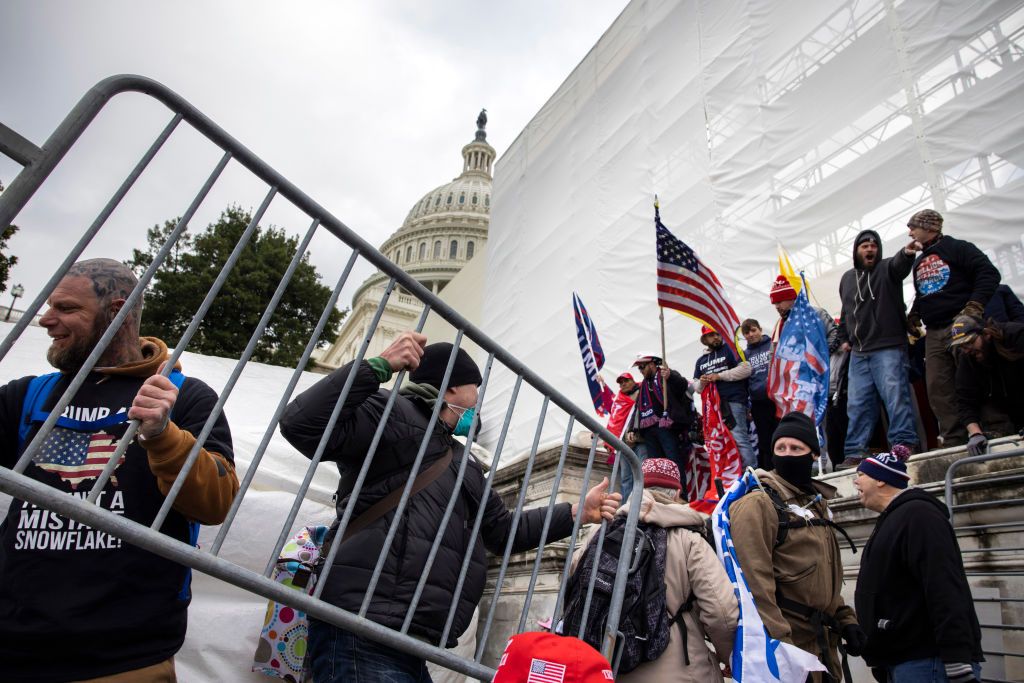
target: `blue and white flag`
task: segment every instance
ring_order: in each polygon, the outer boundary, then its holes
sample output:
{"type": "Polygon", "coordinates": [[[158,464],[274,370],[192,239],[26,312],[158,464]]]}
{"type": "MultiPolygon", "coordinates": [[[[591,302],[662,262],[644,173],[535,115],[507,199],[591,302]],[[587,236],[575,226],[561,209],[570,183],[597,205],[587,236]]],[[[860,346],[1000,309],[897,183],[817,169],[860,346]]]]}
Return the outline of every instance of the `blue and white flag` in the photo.
{"type": "Polygon", "coordinates": [[[829,363],[830,357],[824,324],[809,303],[805,285],[798,296],[783,326],[769,369],[767,381],[768,393],[776,403],[779,415],[784,415],[794,411],[808,414],[819,426],[824,418],[828,402],[829,384],[829,363]]]}
{"type": "Polygon", "coordinates": [[[596,330],[581,300],[576,293],[573,293],[573,306],[578,339],[589,390],[591,395],[595,410],[600,415],[604,416],[609,415],[615,395],[599,380],[599,371],[603,368],[605,360],[603,350],[600,344],[596,330]]]}
{"type": "Polygon", "coordinates": [[[739,605],[739,621],[731,660],[732,678],[739,683],[777,683],[804,682],[809,672],[827,670],[814,655],[792,645],[770,637],[757,610],[734,547],[732,538],[729,511],[731,504],[758,485],[754,474],[749,470],[732,484],[714,510],[712,517],[717,553],[733,585],[739,605]]]}

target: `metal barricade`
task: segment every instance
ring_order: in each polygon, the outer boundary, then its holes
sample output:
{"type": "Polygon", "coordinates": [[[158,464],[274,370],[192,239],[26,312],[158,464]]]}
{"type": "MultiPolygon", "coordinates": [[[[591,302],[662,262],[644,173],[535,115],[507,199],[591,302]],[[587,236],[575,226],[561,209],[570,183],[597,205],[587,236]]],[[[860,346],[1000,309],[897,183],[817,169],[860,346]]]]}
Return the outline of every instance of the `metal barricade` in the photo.
{"type": "MultiPolygon", "coordinates": [[[[1024,505],[1024,497],[992,498],[987,500],[958,504],[955,497],[957,488],[971,488],[991,492],[993,486],[1004,485],[1019,485],[1024,482],[1024,474],[988,474],[975,478],[968,482],[955,483],[954,479],[958,471],[968,466],[998,460],[1024,456],[1024,447],[962,458],[951,463],[947,469],[944,480],[945,502],[955,531],[976,534],[996,532],[1005,532],[1024,529],[1024,518],[1013,521],[966,525],[957,525],[955,515],[979,512],[1015,505],[1024,505]]],[[[1013,566],[981,571],[968,571],[967,576],[990,582],[1024,576],[1019,560],[1024,547],[996,545],[989,547],[976,548],[961,550],[965,556],[975,556],[979,553],[996,554],[1007,559],[1016,558],[1016,571],[1013,566]]],[[[1024,602],[1024,597],[975,597],[973,602],[998,604],[1002,613],[1024,602]]],[[[1011,623],[986,623],[983,618],[980,625],[983,631],[996,631],[1008,634],[1024,631],[1024,625],[1011,623]]],[[[1006,646],[1004,636],[1004,646],[999,650],[986,648],[982,652],[988,657],[1024,659],[1024,650],[1015,650],[1006,646]]],[[[989,683],[1004,683],[1003,679],[987,677],[983,672],[982,681],[989,683]]]]}
{"type": "MultiPolygon", "coordinates": [[[[633,491],[602,652],[612,656],[642,493],[640,463],[631,449],[495,342],[177,94],[154,80],[131,75],[110,77],[93,87],[67,116],[41,148],[0,124],[0,151],[25,167],[0,197],[0,225],[10,224],[106,104],[119,93],[143,93],[163,103],[173,114],[169,122],[54,273],[17,324],[0,345],[0,361],[5,357],[73,263],[77,260],[177,128],[184,122],[223,152],[220,159],[156,255],[129,298],[13,468],[0,468],[0,491],[48,509],[254,593],[299,608],[314,617],[402,651],[481,680],[489,680],[495,672],[481,661],[512,549],[512,538],[523,510],[526,490],[547,414],[553,406],[568,414],[568,423],[538,549],[517,632],[525,629],[573,428],[580,425],[595,433],[578,502],[582,510],[600,438],[626,456],[615,460],[613,480],[621,463],[630,467],[637,485],[633,491]],[[459,347],[467,337],[487,354],[476,409],[482,405],[494,363],[501,363],[516,378],[473,525],[470,542],[440,642],[446,643],[467,573],[522,382],[542,393],[543,402],[495,591],[474,658],[463,658],[409,635],[409,628],[458,496],[451,496],[401,629],[392,630],[365,618],[398,524],[392,524],[360,610],[354,614],[320,600],[326,577],[322,575],[312,596],[286,587],[270,578],[356,376],[350,373],[293,503],[278,532],[274,550],[261,574],[220,557],[221,549],[275,430],[354,265],[361,257],[391,278],[354,361],[362,361],[391,294],[399,286],[425,305],[416,329],[421,331],[430,314],[439,315],[457,330],[440,393],[445,393],[459,347]],[[84,501],[22,475],[61,415],[229,163],[239,164],[268,186],[266,195],[166,364],[165,377],[188,345],[271,202],[285,200],[308,216],[311,222],[247,346],[232,371],[171,490],[149,528],[98,507],[96,500],[139,426],[134,420],[84,501]],[[240,489],[209,550],[201,550],[161,534],[160,529],[202,447],[266,327],[316,231],[325,229],[352,251],[300,359],[282,393],[273,416],[242,478],[240,489]]],[[[406,374],[400,371],[339,523],[337,538],[343,536],[381,440],[383,428],[406,374]]],[[[431,434],[429,430],[421,443],[394,516],[399,519],[407,504],[431,434]]],[[[578,516],[569,539],[568,553],[552,621],[557,624],[563,607],[565,584],[581,522],[578,516]]],[[[465,473],[477,432],[474,425],[459,456],[457,491],[465,473]]],[[[328,573],[341,542],[332,546],[323,573],[328,573]]],[[[437,401],[430,423],[436,425],[441,405],[437,401]]],[[[604,522],[595,542],[604,542],[604,522]]]]}

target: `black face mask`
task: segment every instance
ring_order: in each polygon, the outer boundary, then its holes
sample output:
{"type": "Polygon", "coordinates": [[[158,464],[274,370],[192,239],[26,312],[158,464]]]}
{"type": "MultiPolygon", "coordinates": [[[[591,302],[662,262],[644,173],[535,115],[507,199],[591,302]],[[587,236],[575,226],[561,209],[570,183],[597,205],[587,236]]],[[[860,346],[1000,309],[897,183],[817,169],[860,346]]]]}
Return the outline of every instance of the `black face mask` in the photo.
{"type": "Polygon", "coordinates": [[[785,456],[773,455],[774,470],[785,480],[798,488],[807,490],[811,488],[812,476],[812,470],[814,459],[813,454],[809,453],[801,456],[785,456]]]}

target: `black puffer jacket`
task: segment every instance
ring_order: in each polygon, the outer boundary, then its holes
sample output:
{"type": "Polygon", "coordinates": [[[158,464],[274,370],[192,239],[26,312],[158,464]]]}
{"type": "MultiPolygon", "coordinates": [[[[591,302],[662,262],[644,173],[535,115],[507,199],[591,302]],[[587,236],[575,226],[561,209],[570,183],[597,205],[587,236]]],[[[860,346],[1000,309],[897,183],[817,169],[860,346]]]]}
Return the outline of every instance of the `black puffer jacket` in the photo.
{"type": "Polygon", "coordinates": [[[907,345],[907,331],[906,308],[903,293],[903,282],[910,273],[915,259],[900,249],[894,257],[882,259],[881,237],[874,231],[866,230],[859,232],[854,244],[864,235],[871,235],[879,248],[875,266],[870,269],[864,269],[854,247],[853,261],[855,266],[843,274],[839,289],[842,307],[839,328],[841,341],[850,343],[854,351],[867,352],[907,345]]]}
{"type": "MultiPolygon", "coordinates": [[[[420,472],[453,448],[453,462],[438,479],[409,500],[366,615],[370,620],[397,630],[401,627],[446,508],[452,497],[464,447],[453,439],[451,430],[439,420],[430,438],[420,472]]],[[[460,492],[408,632],[436,644],[440,641],[485,484],[482,467],[470,456],[460,492]]],[[[403,388],[393,407],[351,519],[392,491],[404,486],[431,416],[431,402],[403,388]]],[[[373,368],[364,361],[360,366],[322,458],[337,461],[341,476],[337,505],[339,517],[344,510],[357,475],[378,426],[390,392],[382,389],[373,368]]],[[[394,510],[347,540],[339,550],[322,595],[327,602],[357,613],[390,526],[396,522],[394,510]]],[[[281,419],[281,431],[286,439],[308,458],[314,454],[352,365],[345,365],[294,399],[281,419]]],[[[451,648],[468,626],[483,591],[486,574],[486,549],[502,554],[514,519],[498,495],[488,496],[479,540],[474,546],[472,557],[447,645],[451,648]]],[[[546,507],[523,512],[515,533],[513,553],[536,547],[540,538],[546,507]]],[[[572,530],[571,506],[566,502],[555,507],[547,538],[549,542],[568,536],[572,530]]]]}

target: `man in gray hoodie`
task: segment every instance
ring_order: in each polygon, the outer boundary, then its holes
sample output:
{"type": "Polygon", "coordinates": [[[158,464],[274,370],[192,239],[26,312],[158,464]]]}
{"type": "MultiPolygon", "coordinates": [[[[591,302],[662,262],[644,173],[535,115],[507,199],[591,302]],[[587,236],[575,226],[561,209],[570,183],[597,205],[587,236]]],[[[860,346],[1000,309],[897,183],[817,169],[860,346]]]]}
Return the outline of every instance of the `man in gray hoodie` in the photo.
{"type": "Polygon", "coordinates": [[[868,453],[868,441],[875,428],[880,398],[889,417],[888,441],[891,445],[902,444],[915,453],[919,446],[908,383],[908,347],[906,313],[902,283],[910,274],[916,252],[909,246],[901,250],[893,257],[883,259],[880,236],[874,230],[863,230],[854,241],[853,267],[842,276],[839,290],[842,307],[839,327],[843,350],[851,351],[848,380],[848,426],[845,445],[845,459],[836,469],[854,468],[868,453]]]}

